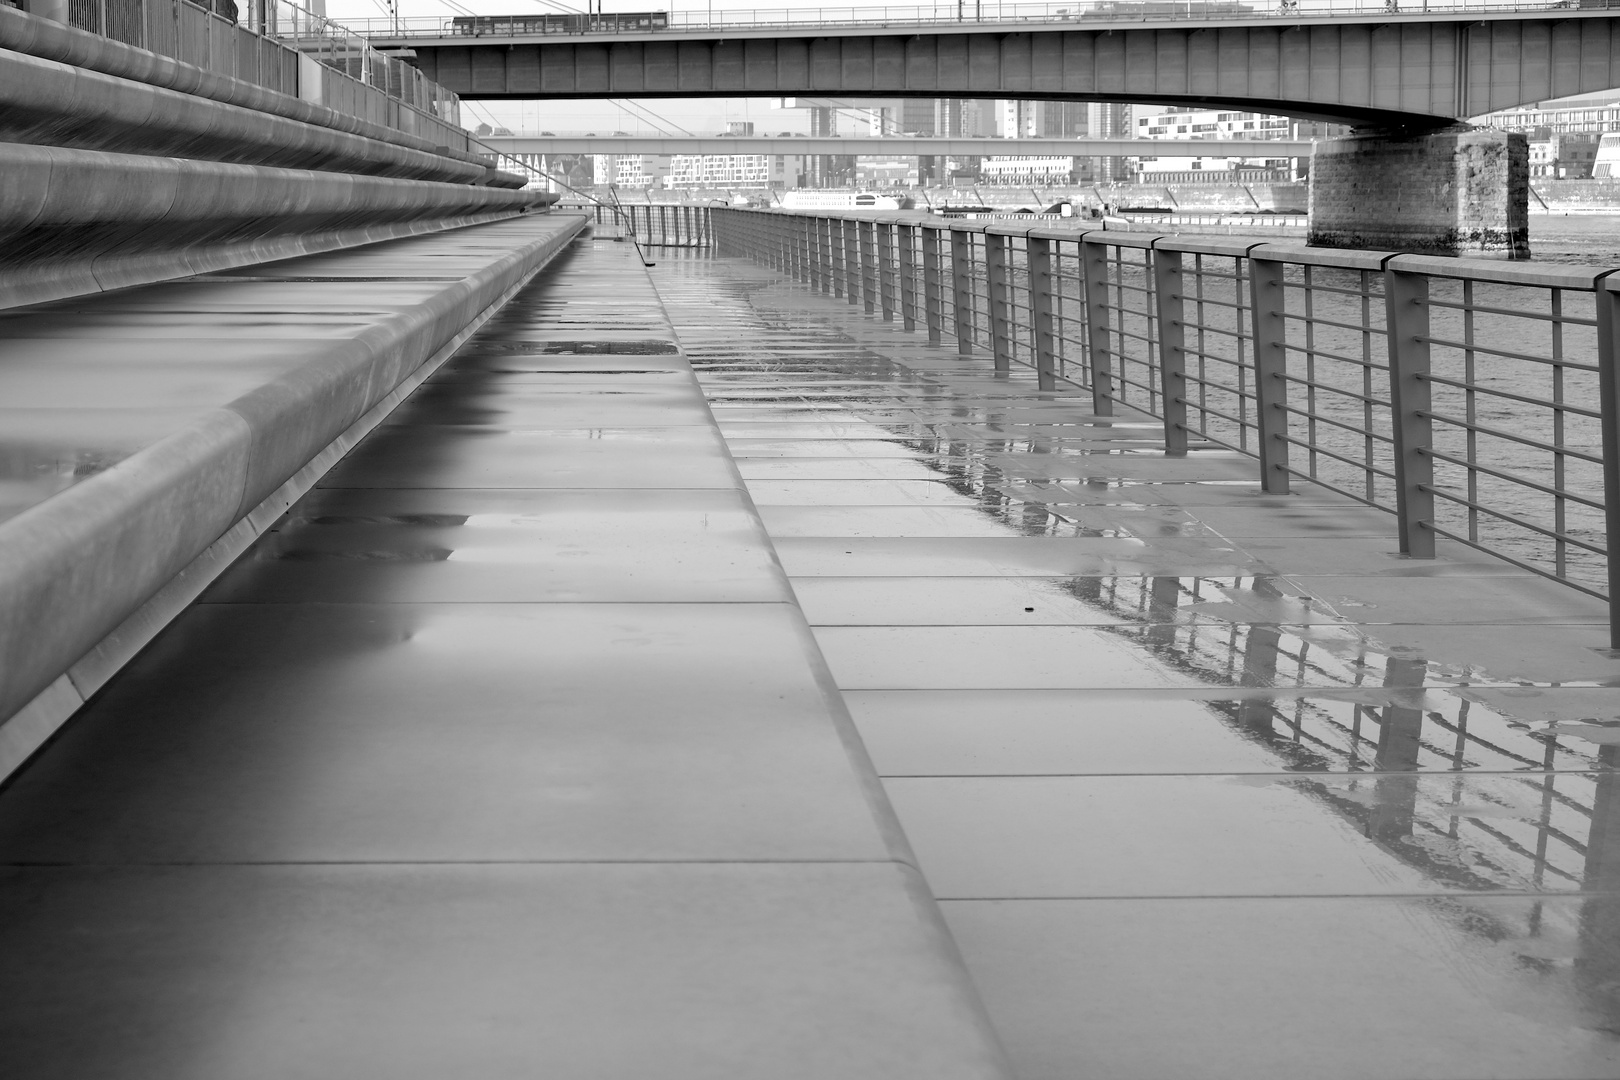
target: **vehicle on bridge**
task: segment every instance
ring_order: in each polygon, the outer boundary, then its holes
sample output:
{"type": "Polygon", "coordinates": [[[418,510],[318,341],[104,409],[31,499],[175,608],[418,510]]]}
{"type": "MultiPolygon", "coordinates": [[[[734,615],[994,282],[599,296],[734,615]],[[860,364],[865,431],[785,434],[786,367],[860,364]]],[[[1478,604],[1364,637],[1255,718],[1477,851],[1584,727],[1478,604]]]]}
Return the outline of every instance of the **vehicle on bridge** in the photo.
{"type": "Polygon", "coordinates": [[[496,16],[458,16],[449,20],[452,34],[470,36],[548,33],[573,33],[662,29],[669,26],[667,11],[653,12],[607,13],[530,13],[496,16]]]}

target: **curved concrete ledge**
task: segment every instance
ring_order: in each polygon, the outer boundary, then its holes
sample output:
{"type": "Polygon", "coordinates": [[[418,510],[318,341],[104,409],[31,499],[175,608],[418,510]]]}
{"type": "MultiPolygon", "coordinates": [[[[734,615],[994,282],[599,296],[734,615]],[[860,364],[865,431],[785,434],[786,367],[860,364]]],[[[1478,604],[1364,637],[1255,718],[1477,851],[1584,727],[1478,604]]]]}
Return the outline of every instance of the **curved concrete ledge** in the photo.
{"type": "Polygon", "coordinates": [[[0,160],[8,180],[0,197],[0,308],[43,302],[299,254],[440,229],[519,212],[555,201],[555,195],[483,187],[0,143],[0,160]]]}
{"type": "Polygon", "coordinates": [[[137,154],[186,157],[245,164],[363,174],[467,184],[486,182],[489,170],[485,166],[146,84],[0,49],[0,141],[137,154]]]}
{"type": "Polygon", "coordinates": [[[149,51],[0,5],[0,47],[85,69],[334,130],[486,167],[482,159],[465,147],[442,145],[431,139],[378,124],[245,81],[221,75],[149,51]]]}
{"type": "Polygon", "coordinates": [[[524,230],[504,253],[407,310],[359,325],[351,336],[312,351],[308,339],[288,343],[307,359],[271,382],[199,416],[167,437],[0,525],[0,717],[8,717],[33,699],[234,525],[488,309],[545,265],[585,226],[583,216],[558,215],[507,226],[524,230]]]}

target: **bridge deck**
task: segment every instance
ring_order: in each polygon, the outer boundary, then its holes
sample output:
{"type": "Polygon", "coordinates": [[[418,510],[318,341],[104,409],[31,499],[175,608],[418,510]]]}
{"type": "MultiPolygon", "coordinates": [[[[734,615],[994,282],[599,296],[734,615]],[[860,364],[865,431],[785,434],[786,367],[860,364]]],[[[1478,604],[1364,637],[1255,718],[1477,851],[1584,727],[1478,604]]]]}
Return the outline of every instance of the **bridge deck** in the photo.
{"type": "Polygon", "coordinates": [[[1254,461],[1214,448],[1167,459],[1150,416],[1095,417],[1082,396],[1038,394],[1028,373],[998,380],[988,358],[969,359],[740,260],[664,260],[654,276],[801,603],[1023,1080],[1069,1077],[1604,1077],[1620,1070],[1620,807],[1614,775],[1620,696],[1599,603],[1464,549],[1425,563],[1397,557],[1391,518],[1306,485],[1287,498],[1260,494],[1254,461]]]}

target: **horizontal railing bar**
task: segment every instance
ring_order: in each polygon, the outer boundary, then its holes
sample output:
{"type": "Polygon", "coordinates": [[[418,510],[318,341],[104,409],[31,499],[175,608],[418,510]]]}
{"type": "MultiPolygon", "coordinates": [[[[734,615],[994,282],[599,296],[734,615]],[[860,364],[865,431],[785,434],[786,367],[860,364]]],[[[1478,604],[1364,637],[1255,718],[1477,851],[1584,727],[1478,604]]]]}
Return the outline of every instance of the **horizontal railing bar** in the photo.
{"type": "Polygon", "coordinates": [[[1348,457],[1319,444],[1314,444],[1294,436],[1285,434],[1278,437],[1286,442],[1342,462],[1369,474],[1391,480],[1395,480],[1395,473],[1391,470],[1385,470],[1369,462],[1348,457]]]}
{"type": "Polygon", "coordinates": [[[1358,334],[1371,334],[1386,337],[1387,331],[1383,327],[1362,325],[1336,321],[1325,317],[1292,312],[1275,312],[1283,318],[1308,325],[1327,326],[1358,334]]]}
{"type": "Polygon", "coordinates": [[[1325,350],[1309,347],[1284,344],[1286,353],[1304,358],[1309,361],[1323,361],[1329,363],[1347,365],[1357,370],[1359,375],[1365,377],[1369,372],[1381,375],[1387,373],[1387,368],[1382,364],[1371,362],[1325,350]]]}
{"type": "Polygon", "coordinates": [[[1420,414],[1459,430],[1470,431],[1522,445],[1560,457],[1568,457],[1599,466],[1603,464],[1601,456],[1554,443],[1546,443],[1490,426],[1458,420],[1449,416],[1425,411],[1420,414]]]}
{"type": "Polygon", "coordinates": [[[1584,585],[1576,580],[1514,557],[1504,552],[1450,531],[1432,522],[1424,522],[1422,526],[1436,534],[1502,560],[1519,568],[1569,587],[1603,601],[1609,601],[1607,592],[1584,585]]]}
{"type": "Polygon", "coordinates": [[[1598,365],[1563,359],[1550,359],[1498,349],[1476,343],[1472,344],[1427,336],[1416,339],[1427,343],[1466,352],[1478,353],[1508,359],[1594,373],[1599,371],[1598,365]]]}
{"type": "Polygon", "coordinates": [[[1200,305],[1243,311],[1249,311],[1249,305],[1241,301],[1233,301],[1211,296],[1176,294],[1174,298],[1200,305]]]}
{"type": "Polygon", "coordinates": [[[1382,292],[1330,285],[1316,282],[1308,283],[1302,280],[1285,278],[1283,285],[1285,289],[1296,290],[1303,293],[1326,293],[1373,301],[1382,301],[1384,297],[1382,292]]]}
{"type": "MultiPolygon", "coordinates": [[[[1393,436],[1365,429],[1321,414],[1311,413],[1300,407],[1289,404],[1281,406],[1287,413],[1318,423],[1326,424],[1376,442],[1387,445],[1392,445],[1394,441],[1393,436]]],[[[1301,446],[1314,447],[1314,444],[1302,441],[1301,446]]]]}
{"type": "Polygon", "coordinates": [[[1216,416],[1235,424],[1242,430],[1257,430],[1257,423],[1252,420],[1244,420],[1229,414],[1213,406],[1181,398],[1177,398],[1178,402],[1186,404],[1189,409],[1197,410],[1201,414],[1216,416]]]}
{"type": "Polygon", "coordinates": [[[1583,505],[1596,510],[1603,509],[1602,503],[1569,491],[1562,489],[1516,474],[1506,472],[1485,464],[1465,459],[1431,448],[1422,448],[1419,452],[1434,459],[1454,465],[1467,471],[1481,473],[1531,490],[1535,490],[1554,498],[1583,505]]]}
{"type": "Polygon", "coordinates": [[[1292,476],[1307,480],[1365,505],[1390,514],[1397,513],[1394,508],[1362,494],[1357,493],[1318,476],[1289,465],[1286,471],[1292,476]]]}
{"type": "Polygon", "coordinates": [[[1387,409],[1392,407],[1388,400],[1374,397],[1345,388],[1300,376],[1285,374],[1281,377],[1290,384],[1304,386],[1340,397],[1378,406],[1387,409]]]}
{"type": "MultiPolygon", "coordinates": [[[[1602,419],[1599,411],[1563,402],[1558,402],[1548,399],[1537,398],[1502,390],[1476,383],[1470,383],[1431,374],[1420,376],[1425,381],[1458,389],[1493,398],[1516,401],[1541,408],[1554,413],[1567,413],[1592,419],[1602,419]]],[[[1460,425],[1464,422],[1452,420],[1450,422],[1460,425]]]]}
{"type": "MultiPolygon", "coordinates": [[[[1561,313],[1528,311],[1519,309],[1500,308],[1474,303],[1436,299],[1432,297],[1425,302],[1428,307],[1478,314],[1487,314],[1536,321],[1593,327],[1597,325],[1596,319],[1561,313]]],[[[1585,290],[1585,295],[1591,295],[1591,290],[1585,290]]]]}

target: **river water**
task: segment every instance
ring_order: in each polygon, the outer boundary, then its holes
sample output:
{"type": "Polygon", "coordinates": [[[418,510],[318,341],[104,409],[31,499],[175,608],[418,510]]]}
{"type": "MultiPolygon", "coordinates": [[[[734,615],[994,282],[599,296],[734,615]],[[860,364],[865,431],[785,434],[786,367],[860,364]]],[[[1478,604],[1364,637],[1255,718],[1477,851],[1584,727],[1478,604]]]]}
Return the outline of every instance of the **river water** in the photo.
{"type": "Polygon", "coordinates": [[[1602,265],[1606,267],[1620,267],[1620,214],[1562,213],[1531,214],[1529,218],[1533,260],[1546,262],[1602,265]]]}

